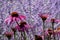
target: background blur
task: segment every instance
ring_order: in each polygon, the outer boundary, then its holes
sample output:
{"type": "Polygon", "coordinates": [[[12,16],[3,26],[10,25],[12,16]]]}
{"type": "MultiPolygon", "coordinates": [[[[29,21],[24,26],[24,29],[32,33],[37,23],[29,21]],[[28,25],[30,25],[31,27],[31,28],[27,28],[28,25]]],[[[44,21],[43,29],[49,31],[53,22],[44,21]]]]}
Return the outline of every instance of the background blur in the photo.
{"type": "MultiPolygon", "coordinates": [[[[34,40],[34,35],[42,35],[42,30],[43,32],[42,25],[42,21],[40,17],[37,15],[40,13],[47,13],[51,15],[47,20],[49,20],[49,18],[53,18],[51,17],[58,19],[60,19],[60,0],[0,0],[0,40],[6,40],[8,39],[4,36],[1,35],[7,30],[9,29],[6,29],[8,25],[7,26],[4,22],[4,19],[8,17],[10,14],[11,13],[15,11],[19,13],[20,14],[25,15],[27,17],[26,20],[31,26],[34,26],[32,27],[34,28],[30,29],[29,30],[27,33],[28,40],[34,40]]],[[[46,21],[47,26],[46,24],[46,28],[47,28],[51,27],[51,23],[47,22],[46,21]],[[47,24],[47,23],[48,23],[49,24],[47,24]]],[[[60,26],[60,23],[55,23],[54,27],[55,25],[55,29],[56,28],[60,26]]],[[[19,36],[17,35],[18,40],[19,38],[19,36]]],[[[13,40],[13,39],[14,38],[10,39],[13,40]]],[[[9,26],[11,26],[10,24],[9,26]]],[[[14,24],[15,24],[15,23],[14,22],[14,24]]]]}

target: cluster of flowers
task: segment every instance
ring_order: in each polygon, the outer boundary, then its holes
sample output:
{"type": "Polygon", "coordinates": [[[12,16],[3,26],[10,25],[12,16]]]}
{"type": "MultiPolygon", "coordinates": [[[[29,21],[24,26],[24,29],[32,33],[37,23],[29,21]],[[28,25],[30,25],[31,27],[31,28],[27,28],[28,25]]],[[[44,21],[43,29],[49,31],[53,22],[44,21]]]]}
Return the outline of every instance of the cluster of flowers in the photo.
{"type": "Polygon", "coordinates": [[[6,18],[4,22],[7,24],[11,24],[14,20],[15,22],[16,20],[17,26],[13,27],[12,28],[11,26],[12,32],[5,32],[6,37],[9,39],[11,38],[14,33],[15,35],[15,33],[18,29],[19,32],[23,31],[24,33],[24,31],[29,29],[31,27],[29,26],[31,25],[27,24],[28,23],[23,20],[26,19],[26,16],[22,15],[18,15],[18,13],[16,12],[12,12],[10,16],[7,18],[6,18]],[[19,23],[17,21],[18,20],[22,21],[19,23]]]}
{"type": "MultiPolygon", "coordinates": [[[[43,32],[44,32],[44,40],[47,39],[45,38],[45,34],[48,34],[46,36],[48,35],[50,36],[53,35],[53,37],[54,37],[53,40],[55,40],[55,34],[57,34],[60,33],[60,28],[54,29],[54,23],[57,23],[60,22],[60,20],[55,18],[51,18],[50,20],[47,20],[47,18],[49,18],[51,15],[48,14],[39,14],[39,17],[41,17],[43,22],[43,32]],[[52,28],[48,28],[47,31],[46,30],[44,30],[45,27],[44,23],[45,23],[45,20],[46,22],[51,22],[52,25],[52,28]],[[47,21],[46,20],[47,20],[47,21]]],[[[48,39],[48,40],[51,40],[51,39],[48,39]]]]}
{"type": "MultiPolygon", "coordinates": [[[[28,23],[23,20],[26,19],[26,16],[22,15],[18,15],[18,13],[16,12],[12,12],[10,16],[9,17],[5,19],[5,23],[8,24],[10,24],[14,21],[16,21],[17,25],[16,27],[11,27],[11,28],[13,32],[5,32],[5,35],[10,39],[13,34],[15,34],[15,33],[17,29],[20,33],[20,31],[24,31],[28,29],[29,28],[30,28],[32,27],[28,24],[26,24],[28,23]],[[20,24],[19,22],[18,24],[17,20],[21,20],[20,24]]],[[[50,15],[48,14],[40,14],[42,13],[38,14],[39,16],[39,18],[40,16],[43,22],[43,30],[44,28],[44,23],[46,20],[50,15]]],[[[51,35],[55,33],[60,32],[60,31],[57,30],[60,30],[59,28],[56,30],[54,30],[54,26],[52,26],[52,29],[48,28],[47,33],[48,31],[48,35],[51,35]]],[[[50,23],[51,21],[52,25],[54,25],[55,22],[59,22],[60,20],[54,19],[56,18],[51,18],[50,23]]],[[[43,40],[41,36],[35,35],[35,40],[43,40]]],[[[45,34],[45,30],[44,33],[45,34]]],[[[45,36],[46,35],[44,35],[44,36],[45,36]]]]}

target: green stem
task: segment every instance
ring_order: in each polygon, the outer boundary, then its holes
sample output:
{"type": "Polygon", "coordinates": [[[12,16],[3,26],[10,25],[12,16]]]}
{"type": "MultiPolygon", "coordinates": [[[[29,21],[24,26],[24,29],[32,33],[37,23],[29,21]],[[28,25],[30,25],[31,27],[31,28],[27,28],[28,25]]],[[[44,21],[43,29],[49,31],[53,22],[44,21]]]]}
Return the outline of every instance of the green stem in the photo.
{"type": "Polygon", "coordinates": [[[21,40],[22,40],[23,35],[21,30],[21,40]]]}
{"type": "Polygon", "coordinates": [[[14,32],[14,40],[16,40],[16,32],[14,32]]]}
{"type": "Polygon", "coordinates": [[[26,34],[24,30],[24,40],[26,40],[26,34]]]}
{"type": "Polygon", "coordinates": [[[8,38],[8,40],[12,39],[10,38],[8,38]]]}
{"type": "Polygon", "coordinates": [[[10,40],[9,38],[8,40],[10,40]]]}
{"type": "Polygon", "coordinates": [[[47,40],[51,40],[51,35],[47,35],[47,40]]]}
{"type": "Polygon", "coordinates": [[[45,40],[45,24],[44,26],[45,21],[43,21],[43,28],[44,40],[45,40]]]}
{"type": "Polygon", "coordinates": [[[58,40],[59,40],[59,35],[57,33],[58,40]]]}
{"type": "MultiPolygon", "coordinates": [[[[22,33],[21,31],[21,35],[24,39],[25,40],[26,40],[26,35],[24,30],[22,33]],[[24,35],[24,36],[23,37],[23,35],[24,35]]],[[[21,38],[21,40],[22,40],[22,39],[21,38]]]]}

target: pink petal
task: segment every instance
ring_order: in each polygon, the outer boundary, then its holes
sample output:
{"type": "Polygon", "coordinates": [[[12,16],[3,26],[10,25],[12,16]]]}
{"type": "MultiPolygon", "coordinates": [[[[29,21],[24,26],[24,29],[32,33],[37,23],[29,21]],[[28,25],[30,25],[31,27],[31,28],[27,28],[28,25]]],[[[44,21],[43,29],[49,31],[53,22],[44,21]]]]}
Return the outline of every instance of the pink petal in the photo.
{"type": "Polygon", "coordinates": [[[44,40],[44,36],[42,36],[42,39],[44,40]]]}
{"type": "Polygon", "coordinates": [[[4,20],[4,21],[6,24],[10,24],[12,21],[12,17],[10,15],[9,17],[4,20]]]}
{"type": "Polygon", "coordinates": [[[27,24],[27,25],[24,26],[27,28],[31,28],[31,26],[27,24]]]}
{"type": "Polygon", "coordinates": [[[37,14],[41,17],[41,16],[48,17],[51,15],[47,14],[37,14]]]}
{"type": "Polygon", "coordinates": [[[18,26],[16,26],[16,30],[20,30],[20,27],[18,26]]]}
{"type": "Polygon", "coordinates": [[[16,17],[13,17],[13,21],[15,21],[16,17]]]}
{"type": "Polygon", "coordinates": [[[46,29],[45,34],[48,35],[48,30],[47,31],[46,29]]]}
{"type": "Polygon", "coordinates": [[[16,20],[21,20],[18,18],[16,18],[16,20]]]}
{"type": "Polygon", "coordinates": [[[55,22],[60,22],[60,20],[57,19],[55,22]]]}
{"type": "Polygon", "coordinates": [[[17,21],[21,20],[17,17],[13,17],[13,21],[16,21],[19,20],[17,21]]]}
{"type": "Polygon", "coordinates": [[[19,20],[22,20],[26,19],[26,16],[22,15],[21,14],[19,18],[21,19],[19,20]]]}
{"type": "Polygon", "coordinates": [[[10,19],[6,18],[4,21],[4,23],[8,23],[6,22],[10,19]]]}

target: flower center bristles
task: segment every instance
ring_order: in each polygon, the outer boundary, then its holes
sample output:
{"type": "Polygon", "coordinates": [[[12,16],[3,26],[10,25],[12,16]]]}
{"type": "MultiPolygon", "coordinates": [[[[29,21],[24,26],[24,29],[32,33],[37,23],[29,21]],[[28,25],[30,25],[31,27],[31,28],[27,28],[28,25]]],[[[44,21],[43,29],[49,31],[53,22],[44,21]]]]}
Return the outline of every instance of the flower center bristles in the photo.
{"type": "Polygon", "coordinates": [[[12,12],[11,15],[13,17],[18,17],[19,16],[17,12],[12,12]]]}
{"type": "Polygon", "coordinates": [[[20,28],[26,27],[24,25],[28,24],[25,22],[20,22],[20,28]]]}

